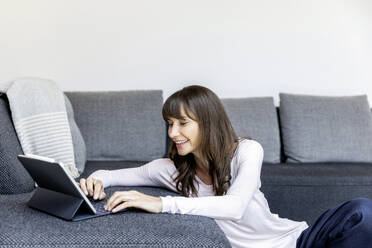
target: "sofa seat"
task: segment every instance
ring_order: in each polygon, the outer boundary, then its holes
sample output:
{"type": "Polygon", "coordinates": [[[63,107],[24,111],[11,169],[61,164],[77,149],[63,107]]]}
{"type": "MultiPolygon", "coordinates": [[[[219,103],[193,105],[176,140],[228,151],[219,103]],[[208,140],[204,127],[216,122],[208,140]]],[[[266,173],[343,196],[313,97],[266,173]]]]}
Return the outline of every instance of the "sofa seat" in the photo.
{"type": "Polygon", "coordinates": [[[262,169],[261,177],[262,185],[261,189],[268,201],[271,211],[279,214],[279,216],[301,221],[305,220],[310,224],[314,222],[324,211],[348,200],[359,197],[366,197],[372,199],[372,164],[364,163],[332,163],[270,164],[264,163],[262,169]]]}
{"type": "MultiPolygon", "coordinates": [[[[229,241],[213,219],[200,216],[173,214],[152,214],[132,208],[125,212],[75,222],[66,221],[30,208],[26,204],[32,193],[11,195],[0,195],[0,204],[1,208],[0,215],[0,247],[108,247],[230,247],[229,241]]],[[[105,161],[93,162],[89,161],[83,176],[88,174],[97,169],[112,169],[133,167],[144,163],[138,162],[109,162],[105,161]]],[[[112,191],[133,189],[147,194],[161,196],[177,194],[165,189],[150,187],[112,187],[112,191]]]]}

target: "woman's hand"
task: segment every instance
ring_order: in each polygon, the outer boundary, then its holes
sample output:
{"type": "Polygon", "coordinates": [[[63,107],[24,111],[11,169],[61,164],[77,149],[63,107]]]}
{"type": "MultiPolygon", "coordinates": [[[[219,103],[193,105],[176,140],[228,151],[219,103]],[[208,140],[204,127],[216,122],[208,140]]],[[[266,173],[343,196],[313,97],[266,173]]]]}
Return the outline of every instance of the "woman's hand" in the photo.
{"type": "Polygon", "coordinates": [[[132,207],[144,210],[153,213],[160,213],[162,210],[162,202],[160,197],[156,197],[149,195],[144,194],[137,191],[132,190],[130,191],[116,191],[110,198],[105,205],[105,210],[115,212],[125,209],[129,207],[132,207]]]}
{"type": "Polygon", "coordinates": [[[94,197],[92,198],[95,200],[101,200],[105,198],[106,196],[105,192],[104,191],[103,185],[101,180],[89,177],[86,179],[82,178],[78,184],[86,196],[94,197]]]}

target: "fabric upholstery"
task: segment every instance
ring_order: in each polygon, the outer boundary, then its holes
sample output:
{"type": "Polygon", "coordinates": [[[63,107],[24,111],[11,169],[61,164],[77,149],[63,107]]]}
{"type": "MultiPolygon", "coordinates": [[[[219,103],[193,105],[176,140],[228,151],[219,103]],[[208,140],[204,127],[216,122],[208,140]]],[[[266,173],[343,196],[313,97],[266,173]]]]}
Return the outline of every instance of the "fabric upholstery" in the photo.
{"type": "Polygon", "coordinates": [[[101,92],[65,92],[72,104],[75,114],[75,120],[80,129],[87,147],[87,160],[151,160],[163,157],[166,152],[165,143],[166,138],[165,127],[165,123],[161,116],[162,103],[162,92],[159,90],[148,90],[144,91],[101,92]]]}
{"type": "Polygon", "coordinates": [[[23,154],[21,146],[18,140],[16,132],[14,128],[10,114],[9,105],[6,95],[2,94],[0,97],[0,176],[0,194],[16,194],[21,193],[28,192],[34,189],[34,182],[28,173],[17,159],[17,155],[23,154]]]}
{"type": "Polygon", "coordinates": [[[221,99],[224,105],[227,113],[231,121],[235,131],[239,137],[248,136],[257,141],[264,147],[264,162],[273,163],[280,163],[280,138],[277,114],[272,97],[252,97],[250,98],[221,99]]]}
{"type": "Polygon", "coordinates": [[[71,103],[68,98],[69,97],[65,96],[65,100],[66,110],[68,118],[72,139],[73,144],[74,152],[75,165],[78,170],[79,174],[80,174],[84,171],[86,160],[86,148],[84,140],[81,134],[80,130],[75,121],[74,116],[74,112],[71,103]]]}
{"type": "Polygon", "coordinates": [[[285,154],[288,162],[372,162],[372,117],[366,95],[338,97],[301,95],[280,93],[280,120],[285,154]]]}

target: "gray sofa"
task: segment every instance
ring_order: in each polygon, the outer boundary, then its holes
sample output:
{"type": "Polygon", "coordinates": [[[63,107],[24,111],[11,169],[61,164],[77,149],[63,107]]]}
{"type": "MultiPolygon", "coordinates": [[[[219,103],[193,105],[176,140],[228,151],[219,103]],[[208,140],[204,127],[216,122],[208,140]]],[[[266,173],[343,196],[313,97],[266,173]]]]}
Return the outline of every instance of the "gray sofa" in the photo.
{"type": "MultiPolygon", "coordinates": [[[[3,178],[0,200],[0,247],[147,247],[230,247],[229,242],[212,218],[198,216],[161,214],[151,214],[133,209],[123,213],[76,222],[65,221],[27,207],[26,203],[32,194],[33,184],[28,175],[14,157],[22,151],[19,146],[9,146],[18,142],[13,127],[3,125],[10,114],[4,94],[0,102],[0,172],[3,178]],[[5,191],[5,185],[10,185],[5,191]]],[[[372,198],[372,163],[366,158],[367,162],[344,161],[312,162],[302,162],[293,155],[288,140],[289,132],[296,132],[296,127],[291,128],[291,123],[286,120],[288,113],[294,112],[289,108],[279,108],[274,106],[272,97],[257,97],[259,98],[223,99],[224,104],[238,136],[249,136],[259,141],[263,146],[265,153],[261,177],[262,185],[261,189],[265,195],[272,211],[282,217],[298,220],[304,220],[311,224],[323,211],[340,203],[355,197],[365,197],[372,198]],[[292,162],[288,162],[287,154],[291,154],[292,162]]],[[[87,161],[82,177],[86,177],[94,171],[100,169],[114,169],[135,167],[157,158],[166,156],[169,141],[166,134],[166,126],[161,116],[162,99],[162,91],[148,90],[144,91],[101,92],[65,92],[73,106],[75,119],[86,145],[87,161]]],[[[176,195],[165,189],[150,187],[112,187],[109,191],[132,189],[154,195],[176,195]]]]}

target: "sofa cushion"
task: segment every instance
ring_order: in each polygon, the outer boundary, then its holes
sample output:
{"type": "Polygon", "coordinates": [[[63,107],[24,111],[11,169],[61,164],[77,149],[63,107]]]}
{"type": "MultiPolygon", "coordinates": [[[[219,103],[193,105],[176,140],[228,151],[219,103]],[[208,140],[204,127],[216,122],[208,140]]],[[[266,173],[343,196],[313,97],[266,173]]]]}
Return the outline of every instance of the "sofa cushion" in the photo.
{"type": "Polygon", "coordinates": [[[143,91],[99,92],[65,92],[72,104],[75,114],[75,120],[80,129],[87,147],[87,160],[151,160],[163,157],[166,152],[165,142],[166,138],[166,130],[164,121],[162,118],[161,111],[163,102],[161,90],[145,90],[143,91]]]}
{"type": "Polygon", "coordinates": [[[75,121],[74,116],[74,112],[71,103],[68,98],[69,97],[65,96],[65,100],[66,110],[68,117],[69,124],[71,132],[72,139],[74,151],[74,156],[76,167],[78,171],[80,175],[84,170],[86,161],[86,148],[84,140],[81,134],[80,130],[75,121]]]}
{"type": "MultiPolygon", "coordinates": [[[[0,203],[1,207],[0,216],[1,221],[0,230],[0,246],[15,247],[137,247],[231,247],[223,232],[213,219],[200,216],[173,214],[152,214],[134,209],[123,212],[75,222],[66,221],[27,207],[26,203],[30,199],[31,193],[13,195],[0,195],[0,203]]],[[[165,189],[150,187],[112,187],[111,192],[134,189],[149,195],[163,196],[176,194],[165,189]]]]}
{"type": "Polygon", "coordinates": [[[372,172],[372,164],[362,163],[304,163],[300,164],[294,163],[286,164],[263,164],[262,168],[261,177],[262,186],[261,190],[264,194],[269,204],[271,212],[279,214],[282,217],[300,221],[307,221],[308,224],[312,224],[324,211],[337,205],[357,197],[364,197],[372,199],[372,182],[371,178],[372,172]]]}
{"type": "Polygon", "coordinates": [[[0,194],[15,194],[19,193],[28,192],[34,189],[34,182],[17,158],[17,155],[23,154],[23,152],[13,125],[10,113],[9,104],[6,95],[2,94],[0,97],[0,176],[0,194]]]}
{"type": "Polygon", "coordinates": [[[280,118],[283,142],[284,146],[284,152],[288,162],[372,162],[372,117],[366,95],[338,97],[289,94],[280,93],[280,118]]]}
{"type": "Polygon", "coordinates": [[[227,113],[231,121],[236,134],[241,137],[248,136],[258,141],[263,147],[264,151],[264,162],[273,163],[280,163],[280,134],[276,109],[272,97],[252,97],[250,98],[221,99],[224,105],[227,113]]]}

